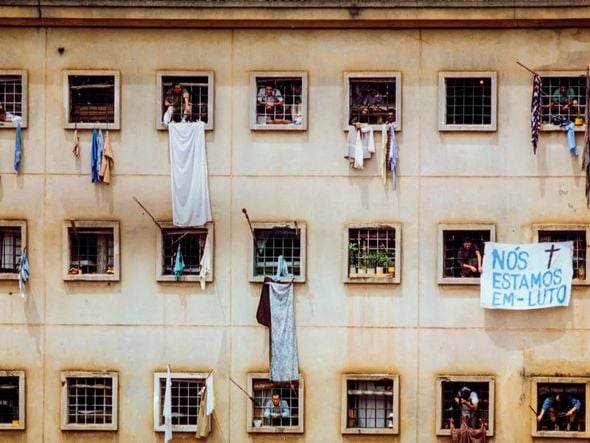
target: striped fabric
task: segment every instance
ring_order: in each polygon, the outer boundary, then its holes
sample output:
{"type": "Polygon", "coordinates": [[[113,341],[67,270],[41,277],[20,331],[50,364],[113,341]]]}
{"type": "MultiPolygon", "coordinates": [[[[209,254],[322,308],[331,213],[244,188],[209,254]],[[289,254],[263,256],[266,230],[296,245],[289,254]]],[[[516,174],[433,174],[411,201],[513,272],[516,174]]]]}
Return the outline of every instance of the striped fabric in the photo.
{"type": "Polygon", "coordinates": [[[539,133],[541,121],[541,103],[540,99],[542,82],[540,75],[535,73],[533,81],[533,88],[531,104],[531,140],[533,147],[533,153],[536,154],[539,137],[539,133]]]}
{"type": "Polygon", "coordinates": [[[588,66],[586,76],[586,101],[585,120],[586,126],[584,139],[584,143],[583,162],[582,169],[584,172],[586,177],[585,180],[585,192],[587,207],[590,208],[590,127],[589,120],[590,114],[589,110],[590,106],[589,104],[590,96],[590,68],[588,66]]]}

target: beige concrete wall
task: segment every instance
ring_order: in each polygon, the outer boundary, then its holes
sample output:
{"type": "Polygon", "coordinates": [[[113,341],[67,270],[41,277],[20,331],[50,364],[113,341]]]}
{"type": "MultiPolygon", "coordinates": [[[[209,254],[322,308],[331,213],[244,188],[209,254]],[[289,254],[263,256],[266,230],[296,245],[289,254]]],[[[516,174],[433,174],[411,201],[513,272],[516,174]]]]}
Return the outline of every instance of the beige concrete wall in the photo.
{"type": "MultiPolygon", "coordinates": [[[[570,160],[563,133],[542,133],[539,154],[533,157],[529,139],[530,74],[516,65],[517,60],[540,70],[581,69],[590,55],[590,30],[425,30],[287,30],[29,29],[3,28],[0,66],[29,71],[29,126],[24,132],[23,174],[12,174],[14,130],[0,129],[0,218],[27,219],[32,270],[28,301],[19,300],[16,282],[0,282],[1,368],[27,370],[27,429],[23,432],[0,432],[2,442],[158,442],[163,437],[152,430],[153,373],[169,363],[177,371],[215,371],[217,410],[211,442],[271,442],[277,438],[246,434],[246,398],[227,381],[229,375],[245,386],[248,372],[267,371],[268,340],[266,330],[254,321],[260,285],[248,283],[247,265],[251,239],[241,209],[247,207],[252,220],[298,220],[307,223],[307,281],[295,287],[300,363],[306,386],[305,434],[279,438],[287,442],[435,442],[435,376],[442,374],[492,375],[496,377],[496,442],[530,442],[530,379],[521,374],[586,373],[590,293],[582,287],[575,288],[569,308],[532,312],[497,312],[480,309],[478,287],[439,286],[436,282],[437,224],[456,222],[495,223],[498,242],[530,242],[533,222],[588,222],[579,162],[570,160]],[[155,282],[156,227],[131,198],[136,195],[160,220],[171,219],[167,134],[154,128],[157,70],[210,70],[215,72],[215,129],[207,133],[212,208],[215,221],[215,282],[204,291],[194,285],[155,282]],[[399,134],[401,175],[396,193],[381,186],[376,158],[368,161],[363,171],[351,170],[343,158],[345,135],[341,128],[344,71],[402,71],[403,130],[399,134]],[[116,165],[111,187],[92,185],[89,174],[90,131],[80,131],[82,150],[79,160],[70,153],[72,132],[63,128],[62,75],[63,69],[113,69],[121,72],[121,130],[111,132],[116,165]],[[397,373],[401,382],[401,429],[399,437],[340,436],[341,374],[350,372],[397,373]],[[489,133],[442,133],[438,131],[438,72],[444,70],[490,70],[498,72],[498,131],[489,133]],[[401,285],[343,285],[342,280],[342,231],[347,223],[396,222],[402,225],[401,285]],[[59,430],[60,370],[117,370],[119,374],[119,432],[63,432],[59,430]],[[293,133],[249,131],[249,71],[289,70],[309,72],[309,131],[293,133]],[[121,281],[113,283],[64,282],[62,276],[62,224],[69,219],[119,220],[121,232],[121,281]]],[[[190,441],[192,437],[175,434],[175,441],[190,441]]]]}

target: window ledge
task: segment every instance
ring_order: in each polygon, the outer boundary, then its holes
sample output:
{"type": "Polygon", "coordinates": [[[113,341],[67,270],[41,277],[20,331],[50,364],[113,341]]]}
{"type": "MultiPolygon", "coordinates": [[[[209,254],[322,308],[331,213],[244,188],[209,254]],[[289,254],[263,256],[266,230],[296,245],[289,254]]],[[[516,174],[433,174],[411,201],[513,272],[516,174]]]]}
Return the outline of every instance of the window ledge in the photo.
{"type": "Polygon", "coordinates": [[[357,284],[400,284],[399,280],[391,274],[381,274],[383,275],[375,274],[371,275],[367,274],[353,274],[344,279],[344,283],[357,284]]]}
{"type": "Polygon", "coordinates": [[[468,285],[480,285],[480,278],[467,277],[463,278],[459,277],[450,277],[448,278],[443,278],[438,280],[438,284],[443,285],[461,285],[459,286],[468,285]]]}
{"type": "MultiPolygon", "coordinates": [[[[542,132],[565,132],[565,130],[563,127],[555,125],[548,123],[544,124],[541,124],[540,128],[542,132]]],[[[574,131],[577,132],[584,132],[586,129],[586,125],[584,124],[585,125],[575,126],[574,131]]]]}
{"type": "Polygon", "coordinates": [[[304,433],[300,426],[291,426],[287,427],[279,426],[274,427],[268,426],[263,426],[259,428],[252,427],[248,429],[248,433],[256,434],[259,433],[272,433],[287,434],[304,433]]]}
{"type": "Polygon", "coordinates": [[[276,124],[260,125],[256,124],[251,127],[251,130],[258,131],[306,131],[307,129],[306,125],[283,124],[276,124]]]}
{"type": "Polygon", "coordinates": [[[495,126],[489,125],[459,125],[441,124],[439,127],[439,131],[444,132],[457,132],[461,131],[466,132],[494,132],[497,130],[495,126]]]}
{"type": "Polygon", "coordinates": [[[546,437],[564,439],[579,439],[586,438],[590,437],[590,432],[584,431],[537,431],[531,436],[536,437],[546,437]]]}
{"type": "Polygon", "coordinates": [[[120,281],[119,276],[114,274],[82,274],[77,275],[68,275],[64,276],[64,281],[120,281]]]}
{"type": "MultiPolygon", "coordinates": [[[[182,275],[178,281],[174,275],[160,275],[156,278],[158,282],[171,283],[196,282],[200,281],[199,275],[198,274],[194,275],[182,275]]],[[[204,280],[208,283],[213,282],[213,278],[210,276],[204,280]]]]}
{"type": "MultiPolygon", "coordinates": [[[[305,277],[301,276],[297,276],[294,278],[282,278],[276,281],[274,279],[273,282],[280,283],[305,283],[305,277]]],[[[265,278],[274,278],[271,276],[254,276],[249,279],[250,283],[264,283],[265,278]]]]}
{"type": "Polygon", "coordinates": [[[0,281],[13,281],[18,280],[19,276],[20,275],[16,272],[12,273],[0,273],[0,281]]]}
{"type": "Polygon", "coordinates": [[[390,428],[348,428],[340,433],[344,434],[359,435],[359,434],[366,435],[394,435],[399,434],[394,429],[390,428]]]}

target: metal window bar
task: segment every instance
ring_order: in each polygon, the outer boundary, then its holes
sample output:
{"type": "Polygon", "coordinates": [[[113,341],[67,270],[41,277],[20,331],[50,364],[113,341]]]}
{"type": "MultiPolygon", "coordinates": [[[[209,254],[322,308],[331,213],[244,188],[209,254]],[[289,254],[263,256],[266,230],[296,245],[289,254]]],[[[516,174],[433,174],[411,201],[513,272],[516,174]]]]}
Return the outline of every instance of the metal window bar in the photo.
{"type": "Polygon", "coordinates": [[[5,273],[14,273],[18,272],[18,265],[20,261],[22,244],[21,246],[21,230],[17,227],[0,227],[0,272],[5,273]]]}
{"type": "Polygon", "coordinates": [[[541,100],[541,123],[545,124],[550,123],[553,117],[558,116],[566,116],[570,121],[574,121],[576,116],[585,116],[586,104],[586,81],[585,76],[575,76],[573,77],[542,77],[541,100]],[[564,112],[560,106],[551,106],[553,96],[559,94],[559,89],[562,84],[568,89],[573,89],[574,94],[571,99],[578,103],[564,112]]]}
{"type": "Polygon", "coordinates": [[[477,394],[479,402],[478,401],[477,416],[478,420],[482,420],[485,424],[486,429],[489,429],[489,409],[494,405],[490,405],[489,398],[490,395],[488,382],[450,381],[443,381],[441,385],[442,412],[441,416],[442,418],[441,429],[449,429],[451,419],[454,419],[454,426],[458,428],[460,425],[458,418],[461,414],[457,414],[456,404],[452,401],[463,387],[467,387],[473,392],[477,394]]]}
{"type": "MultiPolygon", "coordinates": [[[[386,253],[390,260],[390,267],[396,267],[395,257],[396,247],[396,235],[395,228],[391,227],[370,227],[366,228],[349,228],[349,252],[348,250],[349,265],[365,266],[363,255],[378,252],[386,253]]],[[[395,270],[393,274],[395,277],[395,270]]]]}
{"type": "Polygon", "coordinates": [[[99,424],[112,424],[113,418],[113,382],[112,378],[98,377],[67,377],[66,381],[67,385],[68,419],[68,424],[94,425],[99,424]]]}
{"type": "Polygon", "coordinates": [[[547,230],[545,231],[539,231],[539,242],[547,242],[551,243],[556,242],[573,241],[573,279],[586,280],[586,252],[587,248],[586,231],[582,230],[565,230],[553,231],[547,230]]]}
{"type": "MultiPolygon", "coordinates": [[[[188,118],[189,121],[202,121],[208,124],[209,108],[209,80],[207,76],[162,76],[162,113],[166,112],[167,108],[165,104],[165,100],[174,84],[180,83],[181,87],[189,92],[189,104],[191,108],[191,112],[188,118]]],[[[179,123],[182,120],[183,112],[182,106],[174,108],[172,120],[179,123]]]]}
{"type": "Polygon", "coordinates": [[[349,124],[354,119],[362,123],[375,124],[382,124],[386,121],[387,110],[391,108],[396,109],[396,78],[364,78],[352,79],[349,79],[349,124]],[[367,117],[361,116],[361,111],[366,107],[368,111],[367,117]]]}
{"type": "Polygon", "coordinates": [[[0,424],[12,424],[13,421],[19,420],[20,416],[19,405],[19,398],[21,394],[19,388],[19,376],[7,376],[3,377],[0,377],[0,424]]]}
{"type": "MultiPolygon", "coordinates": [[[[199,412],[201,405],[201,398],[199,394],[201,390],[205,385],[205,379],[185,379],[172,377],[171,395],[172,417],[172,425],[191,425],[196,426],[199,412]]],[[[160,378],[160,425],[164,424],[163,412],[166,383],[166,377],[160,378]]]]}
{"type": "Polygon", "coordinates": [[[289,272],[295,276],[301,275],[301,239],[299,229],[285,227],[265,229],[257,228],[254,229],[259,255],[253,250],[254,258],[254,276],[272,276],[276,274],[279,256],[283,255],[286,261],[289,272]]]}
{"type": "Polygon", "coordinates": [[[559,394],[563,396],[568,395],[580,401],[582,406],[570,423],[565,413],[572,406],[566,401],[559,404],[554,403],[552,406],[556,412],[555,421],[550,420],[552,413],[545,413],[544,417],[541,421],[537,423],[537,431],[567,431],[569,423],[571,431],[584,432],[586,429],[585,413],[586,407],[586,387],[585,383],[537,383],[537,406],[536,410],[540,412],[544,401],[547,397],[559,394]]]}
{"type": "Polygon", "coordinates": [[[0,108],[5,109],[3,110],[17,116],[22,116],[23,106],[23,79],[21,75],[0,75],[0,108]]]}
{"type": "Polygon", "coordinates": [[[111,75],[72,75],[68,77],[69,87],[69,123],[114,123],[115,115],[115,77],[111,75]]]}
{"type": "Polygon", "coordinates": [[[174,267],[178,246],[180,246],[185,266],[182,274],[196,275],[200,273],[200,264],[206,243],[208,232],[206,229],[163,228],[162,233],[162,249],[163,253],[162,270],[162,275],[170,275],[174,274],[174,267]]]}
{"type": "Polygon", "coordinates": [[[446,86],[446,124],[453,125],[487,125],[491,124],[492,94],[492,79],[488,77],[460,78],[447,77],[445,80],[446,86]]]}
{"type": "Polygon", "coordinates": [[[68,232],[70,244],[70,274],[114,274],[114,235],[113,228],[77,228],[77,235],[75,235],[73,228],[69,227],[68,232]]]}
{"type": "Polygon", "coordinates": [[[347,409],[348,413],[347,428],[385,428],[393,426],[392,416],[393,410],[393,380],[389,379],[381,380],[347,380],[347,409]]]}
{"type": "Polygon", "coordinates": [[[253,379],[253,396],[256,402],[252,402],[254,410],[253,418],[262,420],[262,426],[275,426],[292,427],[299,426],[299,418],[300,414],[299,403],[299,384],[296,380],[291,383],[287,382],[272,382],[267,379],[253,379]],[[278,393],[281,399],[286,401],[289,407],[290,417],[285,417],[280,419],[280,424],[273,424],[272,420],[264,417],[265,406],[272,398],[272,393],[278,393]]]}
{"type": "Polygon", "coordinates": [[[477,245],[482,256],[482,261],[484,254],[484,243],[490,241],[491,237],[491,232],[488,230],[445,230],[443,233],[443,261],[443,277],[448,278],[460,277],[460,268],[456,261],[458,252],[463,245],[463,241],[465,237],[469,237],[473,244],[477,245]]]}
{"type": "Polygon", "coordinates": [[[303,82],[301,77],[291,77],[279,78],[257,77],[256,82],[256,117],[257,124],[265,124],[278,123],[289,124],[294,121],[298,113],[302,112],[302,106],[303,100],[302,96],[303,82]],[[264,90],[266,85],[272,85],[274,90],[279,90],[283,99],[282,104],[269,109],[263,104],[258,104],[258,95],[264,90]]]}

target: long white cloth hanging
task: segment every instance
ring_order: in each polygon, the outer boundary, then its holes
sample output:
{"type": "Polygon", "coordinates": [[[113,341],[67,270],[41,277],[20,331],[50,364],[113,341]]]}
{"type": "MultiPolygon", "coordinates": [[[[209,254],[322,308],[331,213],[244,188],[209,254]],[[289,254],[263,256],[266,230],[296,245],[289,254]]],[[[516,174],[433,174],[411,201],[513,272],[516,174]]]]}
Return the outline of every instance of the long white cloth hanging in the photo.
{"type": "Polygon", "coordinates": [[[173,435],[172,428],[172,397],[171,389],[172,391],[171,372],[170,365],[168,365],[167,370],[165,386],[165,391],[163,411],[165,430],[164,443],[168,443],[172,439],[173,435]]]}
{"type": "Polygon", "coordinates": [[[211,275],[212,263],[212,252],[211,241],[209,235],[207,236],[202,257],[200,261],[200,271],[199,276],[200,286],[202,290],[206,290],[206,283],[207,277],[211,275]]]}
{"type": "Polygon", "coordinates": [[[208,175],[205,138],[205,124],[201,121],[192,123],[170,123],[168,127],[169,133],[171,180],[173,223],[177,226],[188,227],[201,226],[212,220],[208,182],[208,175]]]}

